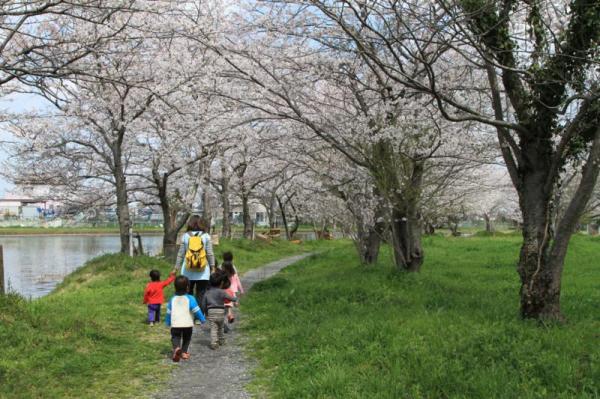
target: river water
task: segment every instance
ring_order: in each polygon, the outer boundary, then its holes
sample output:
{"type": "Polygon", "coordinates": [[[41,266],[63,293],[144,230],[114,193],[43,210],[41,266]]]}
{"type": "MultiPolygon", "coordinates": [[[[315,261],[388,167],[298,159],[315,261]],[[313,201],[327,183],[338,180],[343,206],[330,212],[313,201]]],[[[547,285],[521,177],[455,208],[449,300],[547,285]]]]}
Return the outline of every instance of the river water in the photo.
{"type": "MultiPolygon", "coordinates": [[[[51,291],[69,274],[81,266],[87,261],[102,254],[118,252],[120,248],[119,235],[31,235],[29,236],[0,236],[0,243],[3,247],[4,256],[5,282],[9,290],[19,293],[25,297],[36,298],[47,294],[51,291]]],[[[162,236],[142,236],[144,252],[151,254],[156,254],[160,252],[162,247],[162,236]]]]}

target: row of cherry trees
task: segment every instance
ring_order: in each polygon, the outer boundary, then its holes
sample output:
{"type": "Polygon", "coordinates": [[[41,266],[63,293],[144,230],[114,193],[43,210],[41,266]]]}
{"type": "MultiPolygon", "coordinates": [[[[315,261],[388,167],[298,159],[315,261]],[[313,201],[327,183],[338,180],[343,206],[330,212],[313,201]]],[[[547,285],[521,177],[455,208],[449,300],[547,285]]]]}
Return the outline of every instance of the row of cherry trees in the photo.
{"type": "Polygon", "coordinates": [[[600,166],[600,97],[598,84],[599,4],[586,0],[531,2],[473,0],[393,1],[250,0],[230,3],[216,0],[199,3],[192,1],[124,2],[85,2],[79,7],[66,2],[8,2],[4,7],[1,83],[5,91],[31,91],[43,96],[49,105],[42,110],[3,118],[16,139],[8,147],[13,156],[6,171],[16,182],[52,185],[56,197],[83,205],[114,203],[117,209],[123,252],[128,248],[131,202],[160,206],[165,219],[164,252],[172,257],[178,233],[200,196],[208,219],[222,208],[222,234],[230,237],[232,201],[241,202],[245,237],[252,236],[251,202],[258,201],[264,205],[271,221],[279,216],[290,239],[301,222],[325,223],[334,221],[353,237],[362,263],[375,264],[382,241],[391,244],[397,269],[418,272],[426,259],[420,237],[442,223],[454,226],[461,214],[479,214],[491,231],[493,218],[501,214],[522,221],[524,239],[518,269],[521,280],[521,312],[524,317],[560,319],[560,285],[565,254],[574,228],[590,206],[600,166]]]}
{"type": "Polygon", "coordinates": [[[423,201],[433,180],[444,188],[446,179],[454,186],[454,176],[470,169],[469,158],[481,162],[487,157],[478,144],[488,147],[482,135],[494,131],[502,159],[516,192],[523,221],[523,241],[518,268],[521,281],[521,312],[524,317],[560,319],[560,291],[563,266],[568,244],[594,190],[600,167],[600,94],[598,78],[600,31],[600,3],[584,0],[550,2],[414,0],[405,2],[389,1],[364,2],[346,1],[253,1],[250,12],[240,13],[240,25],[249,26],[247,39],[234,41],[222,51],[234,75],[242,82],[262,88],[263,100],[253,105],[268,115],[293,120],[303,125],[354,164],[365,169],[373,184],[373,195],[383,199],[397,266],[407,270],[418,270],[423,261],[420,226],[426,206],[423,201]],[[577,176],[571,198],[563,198],[566,175],[577,176]]]}

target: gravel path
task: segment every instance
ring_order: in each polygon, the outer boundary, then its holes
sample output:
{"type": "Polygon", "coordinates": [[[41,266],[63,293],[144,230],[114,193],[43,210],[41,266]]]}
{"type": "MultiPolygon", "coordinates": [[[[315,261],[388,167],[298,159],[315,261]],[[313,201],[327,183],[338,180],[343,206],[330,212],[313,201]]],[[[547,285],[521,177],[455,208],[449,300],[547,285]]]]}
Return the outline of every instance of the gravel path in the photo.
{"type": "MultiPolygon", "coordinates": [[[[183,399],[187,398],[202,399],[242,399],[252,397],[245,391],[245,386],[251,379],[251,364],[244,356],[242,348],[241,337],[237,330],[237,326],[241,313],[236,310],[236,320],[230,333],[226,334],[226,344],[215,351],[208,348],[210,339],[208,325],[195,327],[190,348],[191,360],[178,363],[173,363],[169,358],[164,361],[173,364],[172,375],[167,389],[159,394],[154,398],[167,399],[183,399]]],[[[287,258],[270,263],[262,267],[249,271],[242,276],[241,280],[246,292],[250,289],[254,283],[271,277],[282,269],[311,255],[308,253],[287,258]]],[[[243,321],[243,312],[240,317],[243,321]]]]}

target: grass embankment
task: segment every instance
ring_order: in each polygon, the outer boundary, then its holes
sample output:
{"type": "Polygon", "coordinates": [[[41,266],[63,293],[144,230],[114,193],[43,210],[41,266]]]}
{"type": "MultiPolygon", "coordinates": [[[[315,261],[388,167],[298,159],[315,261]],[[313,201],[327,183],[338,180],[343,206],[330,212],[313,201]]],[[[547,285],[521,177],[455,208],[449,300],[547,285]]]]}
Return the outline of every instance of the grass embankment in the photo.
{"type": "MultiPolygon", "coordinates": [[[[87,234],[99,234],[119,234],[119,227],[23,227],[15,226],[13,227],[0,227],[0,235],[61,235],[72,234],[76,235],[87,234]]],[[[163,230],[159,227],[140,226],[134,228],[134,231],[144,233],[151,233],[162,234],[163,230]]]]}
{"type": "Polygon", "coordinates": [[[600,316],[598,312],[600,273],[597,262],[600,240],[577,236],[573,240],[566,264],[563,282],[562,308],[569,321],[565,324],[545,327],[518,317],[518,277],[515,269],[520,243],[519,237],[494,237],[450,238],[433,237],[425,239],[426,262],[420,275],[393,272],[389,251],[385,251],[380,265],[373,270],[360,266],[351,247],[336,249],[290,267],[274,278],[255,285],[244,304],[244,311],[252,316],[245,328],[252,338],[249,353],[258,358],[259,366],[253,388],[260,397],[293,398],[594,398],[600,397],[600,316]]]}
{"type": "MultiPolygon", "coordinates": [[[[154,268],[161,270],[163,278],[167,276],[171,265],[157,259],[145,257],[131,258],[120,255],[107,255],[95,259],[71,275],[51,295],[31,302],[15,295],[0,296],[0,398],[107,398],[146,397],[169,376],[169,362],[162,363],[169,352],[168,330],[164,325],[152,327],[145,325],[146,308],[142,303],[142,295],[150,270],[154,268]]],[[[270,244],[235,240],[225,241],[215,249],[218,258],[224,250],[232,250],[240,270],[244,271],[290,254],[313,250],[325,243],[308,243],[300,246],[281,241],[270,244]]],[[[170,297],[174,291],[171,286],[165,289],[165,297],[170,297]]]]}

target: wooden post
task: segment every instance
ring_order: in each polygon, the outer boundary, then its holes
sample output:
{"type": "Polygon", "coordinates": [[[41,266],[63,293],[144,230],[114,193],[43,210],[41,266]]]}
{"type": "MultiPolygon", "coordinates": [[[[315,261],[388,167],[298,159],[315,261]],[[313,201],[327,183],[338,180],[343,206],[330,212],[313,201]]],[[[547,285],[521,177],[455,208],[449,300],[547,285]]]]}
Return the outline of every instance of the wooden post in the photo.
{"type": "Polygon", "coordinates": [[[142,243],[142,238],[140,233],[136,231],[135,236],[138,242],[138,253],[137,255],[143,256],[144,254],[142,243]]]}
{"type": "Polygon", "coordinates": [[[134,255],[134,251],[133,234],[132,225],[130,225],[129,228],[128,232],[129,238],[129,253],[130,257],[133,257],[134,255]]]}
{"type": "Polygon", "coordinates": [[[3,247],[4,246],[0,245],[0,295],[5,294],[6,292],[5,288],[4,273],[3,251],[3,247]]]}

